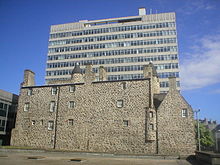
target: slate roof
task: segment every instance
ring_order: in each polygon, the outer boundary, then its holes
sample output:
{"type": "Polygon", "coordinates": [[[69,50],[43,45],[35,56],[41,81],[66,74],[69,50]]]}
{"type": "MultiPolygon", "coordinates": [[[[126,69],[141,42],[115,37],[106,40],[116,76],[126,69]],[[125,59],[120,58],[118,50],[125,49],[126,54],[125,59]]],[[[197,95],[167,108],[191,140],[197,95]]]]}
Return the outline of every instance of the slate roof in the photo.
{"type": "Polygon", "coordinates": [[[164,99],[167,93],[161,93],[159,94],[154,94],[153,98],[154,96],[154,105],[157,110],[158,108],[164,99]]]}
{"type": "Polygon", "coordinates": [[[79,73],[81,74],[81,69],[79,65],[77,64],[76,64],[72,72],[72,74],[79,73]]]}

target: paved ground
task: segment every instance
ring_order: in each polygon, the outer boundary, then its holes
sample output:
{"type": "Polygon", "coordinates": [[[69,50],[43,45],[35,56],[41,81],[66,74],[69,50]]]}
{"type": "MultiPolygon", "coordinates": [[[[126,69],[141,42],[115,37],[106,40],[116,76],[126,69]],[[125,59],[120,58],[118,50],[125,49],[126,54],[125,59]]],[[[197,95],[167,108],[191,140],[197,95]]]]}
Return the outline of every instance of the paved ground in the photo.
{"type": "Polygon", "coordinates": [[[60,152],[54,152],[34,151],[30,151],[0,150],[0,164],[3,165],[58,165],[199,165],[194,162],[189,162],[185,160],[181,160],[170,158],[165,159],[162,157],[146,157],[142,156],[137,157],[133,156],[117,156],[109,154],[94,154],[82,153],[60,152]]]}

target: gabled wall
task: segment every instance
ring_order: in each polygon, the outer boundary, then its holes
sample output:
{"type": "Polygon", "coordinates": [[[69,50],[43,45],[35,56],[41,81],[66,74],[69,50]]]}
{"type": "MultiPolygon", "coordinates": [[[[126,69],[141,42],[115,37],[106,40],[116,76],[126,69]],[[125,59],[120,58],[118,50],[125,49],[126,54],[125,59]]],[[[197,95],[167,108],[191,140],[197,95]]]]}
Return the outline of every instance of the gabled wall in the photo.
{"type": "Polygon", "coordinates": [[[159,154],[168,155],[187,155],[194,154],[195,150],[196,150],[195,137],[195,132],[193,115],[193,111],[191,107],[185,100],[177,90],[170,90],[160,105],[157,111],[158,131],[158,150],[159,154]],[[188,113],[187,117],[182,117],[182,109],[187,109],[188,113]]]}

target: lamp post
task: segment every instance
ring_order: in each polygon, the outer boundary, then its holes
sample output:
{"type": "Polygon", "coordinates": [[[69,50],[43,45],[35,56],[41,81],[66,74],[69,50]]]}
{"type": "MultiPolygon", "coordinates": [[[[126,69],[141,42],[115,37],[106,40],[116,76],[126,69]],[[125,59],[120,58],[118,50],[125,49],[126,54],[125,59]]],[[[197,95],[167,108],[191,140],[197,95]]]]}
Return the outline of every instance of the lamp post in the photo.
{"type": "Polygon", "coordinates": [[[199,124],[199,117],[198,113],[200,112],[200,109],[196,110],[193,111],[196,113],[197,125],[197,130],[198,134],[197,132],[198,146],[198,150],[201,151],[200,139],[200,135],[199,124]]]}

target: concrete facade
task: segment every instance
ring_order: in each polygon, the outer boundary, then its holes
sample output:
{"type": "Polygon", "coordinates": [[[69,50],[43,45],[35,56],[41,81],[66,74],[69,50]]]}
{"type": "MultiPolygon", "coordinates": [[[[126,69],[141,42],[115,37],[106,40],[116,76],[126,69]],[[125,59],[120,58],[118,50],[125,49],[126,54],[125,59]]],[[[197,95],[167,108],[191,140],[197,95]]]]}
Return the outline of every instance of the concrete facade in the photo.
{"type": "Polygon", "coordinates": [[[16,95],[6,91],[0,89],[0,145],[8,145],[10,144],[11,132],[12,128],[16,127],[15,126],[15,122],[17,109],[18,99],[18,95],[16,95]]]}
{"type": "MultiPolygon", "coordinates": [[[[150,64],[144,67],[144,79],[135,80],[105,81],[106,73],[103,67],[100,68],[100,73],[103,81],[95,81],[95,75],[92,71],[92,66],[87,64],[84,76],[78,72],[72,73],[72,79],[65,81],[43,86],[26,86],[22,87],[20,93],[19,104],[16,127],[13,131],[12,145],[17,146],[30,146],[40,148],[50,148],[66,150],[89,152],[123,153],[130,154],[147,154],[152,155],[156,154],[171,155],[181,154],[188,155],[194,153],[195,147],[195,139],[193,123],[193,114],[191,108],[176,89],[175,84],[168,94],[159,94],[159,82],[154,65],[150,64]],[[182,116],[182,109],[187,109],[187,116],[182,116]],[[30,89],[32,91],[31,95],[26,95],[30,89]]],[[[176,81],[174,78],[170,80],[176,81]]]]}
{"type": "Polygon", "coordinates": [[[96,20],[85,20],[77,22],[57,25],[51,25],[48,49],[47,64],[45,80],[46,80],[46,84],[52,84],[56,80],[66,80],[71,78],[72,69],[78,62],[84,71],[86,63],[91,63],[96,74],[96,80],[99,81],[99,66],[103,65],[108,73],[107,80],[117,80],[140,79],[144,78],[142,66],[151,61],[153,62],[157,69],[160,82],[160,92],[168,92],[168,77],[173,76],[177,77],[178,90],[180,90],[178,46],[176,28],[176,17],[174,12],[169,13],[146,14],[145,8],[140,8],[138,16],[133,16],[96,20]]]}

